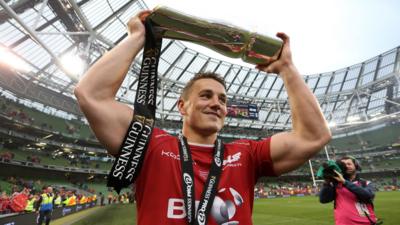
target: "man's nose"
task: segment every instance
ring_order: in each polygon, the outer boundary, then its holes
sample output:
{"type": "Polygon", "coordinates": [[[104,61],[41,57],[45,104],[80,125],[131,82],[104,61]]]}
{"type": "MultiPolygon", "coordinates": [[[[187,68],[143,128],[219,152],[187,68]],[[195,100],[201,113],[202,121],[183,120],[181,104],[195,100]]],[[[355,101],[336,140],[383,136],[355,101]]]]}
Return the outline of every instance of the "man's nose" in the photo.
{"type": "Polygon", "coordinates": [[[211,102],[211,104],[213,108],[218,107],[218,109],[221,108],[221,104],[219,99],[217,95],[216,97],[212,97],[211,102]]]}

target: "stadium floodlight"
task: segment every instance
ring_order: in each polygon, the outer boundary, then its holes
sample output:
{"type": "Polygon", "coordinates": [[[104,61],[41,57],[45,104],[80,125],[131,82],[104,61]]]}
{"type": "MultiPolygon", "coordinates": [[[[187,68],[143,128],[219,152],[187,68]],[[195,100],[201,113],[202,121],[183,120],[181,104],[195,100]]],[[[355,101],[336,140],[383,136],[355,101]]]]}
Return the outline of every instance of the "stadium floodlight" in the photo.
{"type": "Polygon", "coordinates": [[[382,112],[376,112],[370,115],[369,116],[369,117],[374,118],[378,117],[378,116],[382,115],[382,112]]]}
{"type": "Polygon", "coordinates": [[[4,47],[0,47],[0,62],[4,63],[12,68],[25,73],[31,71],[32,71],[32,67],[27,63],[19,57],[14,54],[8,49],[4,47]]]}
{"type": "Polygon", "coordinates": [[[67,53],[60,58],[61,63],[65,70],[66,70],[71,73],[71,74],[80,76],[83,73],[86,66],[85,62],[84,61],[78,54],[74,54],[70,52],[68,53],[67,53]]]}
{"type": "Polygon", "coordinates": [[[360,116],[358,115],[351,115],[353,116],[349,116],[347,119],[347,123],[348,122],[352,123],[351,122],[359,121],[360,120],[360,116]]]}
{"type": "Polygon", "coordinates": [[[47,145],[48,144],[43,142],[39,142],[35,144],[37,147],[43,147],[47,145]]]}

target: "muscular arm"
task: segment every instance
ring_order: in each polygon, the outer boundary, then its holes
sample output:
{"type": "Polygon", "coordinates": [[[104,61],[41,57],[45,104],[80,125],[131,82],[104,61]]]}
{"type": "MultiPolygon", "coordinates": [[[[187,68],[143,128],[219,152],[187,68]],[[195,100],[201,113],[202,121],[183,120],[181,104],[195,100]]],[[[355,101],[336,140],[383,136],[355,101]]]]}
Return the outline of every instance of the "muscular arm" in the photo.
{"type": "Polygon", "coordinates": [[[144,44],[144,36],[145,30],[140,18],[144,18],[150,11],[143,11],[136,16],[131,18],[128,23],[129,35],[120,43],[100,58],[86,73],[75,88],[75,94],[81,109],[88,120],[91,127],[99,141],[103,144],[110,154],[116,155],[123,138],[133,116],[133,111],[130,107],[115,100],[115,96],[125,77],[132,62],[138,53],[142,48],[144,44]]]}
{"type": "Polygon", "coordinates": [[[296,169],[303,164],[320,150],[331,138],[331,134],[326,121],[322,113],[317,100],[297,70],[292,61],[291,56],[289,38],[286,34],[278,33],[278,36],[283,40],[284,44],[280,59],[266,66],[257,65],[257,68],[269,73],[278,73],[283,80],[288,95],[292,119],[292,130],[289,132],[284,132],[274,135],[271,140],[271,156],[274,166],[274,170],[277,175],[296,169]]]}
{"type": "Polygon", "coordinates": [[[359,186],[347,180],[344,182],[344,186],[354,194],[355,194],[360,201],[364,203],[371,203],[375,196],[374,190],[374,187],[371,182],[365,187],[359,186]]]}

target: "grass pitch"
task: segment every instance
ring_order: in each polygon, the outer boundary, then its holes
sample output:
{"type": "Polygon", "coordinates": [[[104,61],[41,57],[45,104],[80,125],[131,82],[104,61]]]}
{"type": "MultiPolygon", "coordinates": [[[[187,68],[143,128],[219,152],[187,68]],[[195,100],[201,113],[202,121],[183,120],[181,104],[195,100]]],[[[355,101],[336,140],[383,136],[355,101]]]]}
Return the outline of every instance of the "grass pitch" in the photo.
{"type": "MultiPolygon", "coordinates": [[[[253,224],[258,225],[329,225],[334,224],[333,219],[333,203],[324,204],[320,204],[317,197],[313,196],[307,197],[298,197],[267,199],[258,199],[254,201],[253,220],[253,224]]],[[[71,224],[75,225],[90,225],[94,224],[99,225],[136,225],[135,220],[136,210],[134,205],[130,204],[128,205],[115,205],[103,207],[99,207],[95,212],[77,222],[71,224]]],[[[400,225],[400,192],[377,192],[375,202],[375,210],[378,217],[384,219],[384,225],[400,225]]],[[[79,213],[71,215],[70,221],[75,221],[74,217],[80,217],[79,213]]]]}

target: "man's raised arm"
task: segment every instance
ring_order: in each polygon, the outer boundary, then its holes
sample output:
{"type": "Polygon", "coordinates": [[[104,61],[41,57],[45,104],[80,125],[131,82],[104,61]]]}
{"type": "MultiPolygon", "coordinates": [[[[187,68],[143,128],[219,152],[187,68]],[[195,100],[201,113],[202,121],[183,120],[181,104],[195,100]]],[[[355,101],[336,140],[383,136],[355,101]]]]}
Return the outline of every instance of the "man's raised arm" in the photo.
{"type": "Polygon", "coordinates": [[[88,120],[91,127],[99,141],[103,144],[110,154],[116,155],[131,121],[133,116],[133,111],[130,107],[115,100],[115,96],[123,81],[128,71],[131,64],[138,53],[144,47],[145,35],[145,29],[142,21],[149,15],[150,11],[143,11],[131,18],[128,23],[128,31],[129,35],[121,42],[111,50],[105,54],[93,65],[89,69],[77,85],[74,91],[81,109],[88,120]]]}
{"type": "Polygon", "coordinates": [[[282,39],[284,43],[281,55],[279,59],[266,65],[258,65],[257,68],[266,72],[279,74],[283,81],[288,95],[292,119],[292,131],[279,133],[272,136],[271,143],[271,157],[273,161],[274,170],[277,175],[296,169],[318,152],[331,138],[331,134],[317,100],[297,70],[292,61],[289,38],[285,33],[278,33],[278,37],[282,39]]]}

